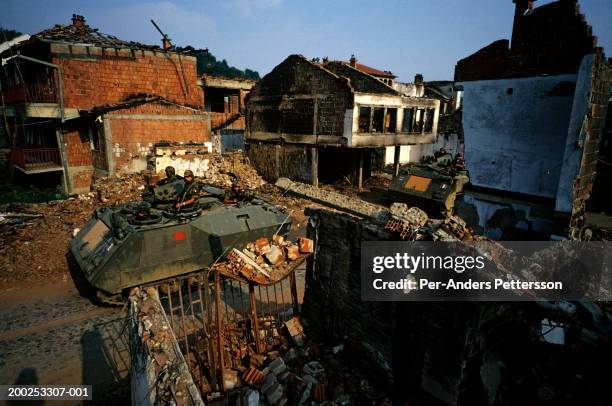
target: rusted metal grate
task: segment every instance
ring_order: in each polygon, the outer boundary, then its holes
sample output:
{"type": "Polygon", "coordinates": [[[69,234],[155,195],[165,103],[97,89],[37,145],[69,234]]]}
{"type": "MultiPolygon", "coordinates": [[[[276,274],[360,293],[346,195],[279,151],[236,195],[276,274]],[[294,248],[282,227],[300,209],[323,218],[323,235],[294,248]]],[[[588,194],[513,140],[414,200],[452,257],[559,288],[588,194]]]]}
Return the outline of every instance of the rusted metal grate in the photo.
{"type": "Polygon", "coordinates": [[[232,274],[227,274],[217,269],[203,272],[156,286],[163,307],[170,321],[171,327],[203,397],[215,392],[223,393],[226,397],[241,396],[223,383],[226,372],[239,370],[244,357],[249,354],[263,354],[279,344],[282,325],[292,317],[299,314],[295,267],[279,280],[266,284],[258,285],[232,274]]]}

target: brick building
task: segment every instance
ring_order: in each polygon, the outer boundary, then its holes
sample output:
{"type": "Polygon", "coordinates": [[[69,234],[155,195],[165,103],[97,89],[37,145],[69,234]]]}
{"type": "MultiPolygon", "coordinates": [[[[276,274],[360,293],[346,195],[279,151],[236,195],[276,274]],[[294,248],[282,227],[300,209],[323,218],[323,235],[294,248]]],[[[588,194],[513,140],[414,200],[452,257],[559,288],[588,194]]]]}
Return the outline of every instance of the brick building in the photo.
{"type": "Polygon", "coordinates": [[[145,169],[155,143],[160,141],[209,143],[210,123],[209,115],[202,110],[203,92],[198,83],[195,58],[153,46],[125,41],[103,34],[87,25],[83,17],[74,15],[69,26],[57,25],[11,47],[0,55],[4,59],[0,77],[3,100],[2,108],[8,130],[6,137],[11,148],[10,169],[29,177],[42,173],[55,174],[68,193],[77,193],[89,190],[93,177],[119,172],[132,172],[145,169]]]}
{"type": "MultiPolygon", "coordinates": [[[[534,8],[533,0],[513,0],[516,5],[511,43],[506,40],[496,41],[457,63],[455,74],[456,85],[464,89],[462,120],[465,142],[465,158],[472,186],[466,190],[464,202],[457,211],[480,232],[502,239],[547,238],[553,235],[567,235],[571,217],[575,217],[581,205],[591,194],[610,90],[610,66],[582,14],[576,0],[561,0],[534,8]]],[[[571,219],[572,225],[584,222],[571,219]]]]}
{"type": "Polygon", "coordinates": [[[299,55],[291,55],[264,77],[253,88],[247,100],[247,127],[245,140],[248,144],[250,160],[265,178],[272,180],[282,177],[318,184],[319,178],[325,181],[332,181],[345,177],[354,178],[359,187],[370,170],[374,151],[395,146],[395,163],[399,164],[399,149],[401,145],[432,143],[436,138],[439,105],[439,101],[431,98],[403,96],[382,80],[360,70],[346,62],[309,60],[299,55]]]}

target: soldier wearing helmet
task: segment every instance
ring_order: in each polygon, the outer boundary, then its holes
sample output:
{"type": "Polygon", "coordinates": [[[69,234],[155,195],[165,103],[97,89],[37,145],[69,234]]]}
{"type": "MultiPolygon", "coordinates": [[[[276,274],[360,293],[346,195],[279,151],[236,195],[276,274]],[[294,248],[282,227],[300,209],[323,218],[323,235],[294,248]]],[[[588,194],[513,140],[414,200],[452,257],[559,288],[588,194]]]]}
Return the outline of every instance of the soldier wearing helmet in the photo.
{"type": "Polygon", "coordinates": [[[180,179],[180,176],[176,175],[176,173],[175,168],[171,166],[167,166],[165,169],[166,178],[165,178],[161,180],[156,183],[156,186],[162,186],[172,182],[180,179]]]}
{"type": "Polygon", "coordinates": [[[184,173],[185,186],[183,192],[180,197],[178,202],[175,204],[176,209],[180,209],[184,207],[192,207],[197,201],[199,197],[199,189],[197,184],[195,180],[193,172],[190,170],[186,170],[184,173]]]}

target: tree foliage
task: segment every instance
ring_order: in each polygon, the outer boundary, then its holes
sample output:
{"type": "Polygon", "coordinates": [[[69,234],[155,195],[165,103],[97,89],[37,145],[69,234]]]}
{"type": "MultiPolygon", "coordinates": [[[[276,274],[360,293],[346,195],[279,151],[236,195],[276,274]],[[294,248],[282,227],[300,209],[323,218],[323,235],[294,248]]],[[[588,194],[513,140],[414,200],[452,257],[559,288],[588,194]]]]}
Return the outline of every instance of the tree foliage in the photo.
{"type": "Polygon", "coordinates": [[[21,35],[22,35],[22,33],[17,31],[0,27],[0,43],[11,40],[12,39],[21,35]]]}
{"type": "Polygon", "coordinates": [[[207,49],[196,49],[190,46],[185,46],[187,47],[178,48],[177,51],[190,53],[189,54],[196,57],[197,63],[197,70],[199,75],[206,74],[231,78],[239,78],[255,80],[260,80],[259,72],[249,69],[241,70],[235,67],[229,65],[225,59],[220,61],[207,49]]]}

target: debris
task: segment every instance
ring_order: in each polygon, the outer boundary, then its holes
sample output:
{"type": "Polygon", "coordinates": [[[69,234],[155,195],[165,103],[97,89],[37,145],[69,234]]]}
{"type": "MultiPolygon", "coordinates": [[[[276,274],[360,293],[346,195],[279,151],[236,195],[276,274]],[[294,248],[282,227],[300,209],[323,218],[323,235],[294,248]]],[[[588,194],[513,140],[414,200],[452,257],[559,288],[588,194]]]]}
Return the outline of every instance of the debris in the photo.
{"type": "Polygon", "coordinates": [[[300,321],[298,317],[294,317],[286,322],[285,321],[285,326],[287,329],[294,342],[297,346],[302,347],[304,343],[304,333],[303,328],[300,321]]]}
{"type": "Polygon", "coordinates": [[[325,370],[324,369],[319,362],[315,361],[312,361],[304,365],[302,372],[307,375],[311,375],[312,377],[317,378],[324,374],[325,370]]]}
{"type": "Polygon", "coordinates": [[[242,380],[247,383],[256,387],[260,387],[262,383],[263,383],[265,379],[265,375],[260,371],[256,367],[250,366],[245,372],[242,377],[242,380]]]}
{"type": "Polygon", "coordinates": [[[298,240],[299,247],[299,251],[303,253],[313,253],[314,251],[314,244],[313,240],[307,238],[301,237],[298,240]]]}
{"type": "Polygon", "coordinates": [[[279,247],[275,245],[270,247],[268,252],[264,254],[267,260],[273,265],[277,265],[284,261],[285,258],[284,258],[282,250],[278,248],[279,247]]]}

